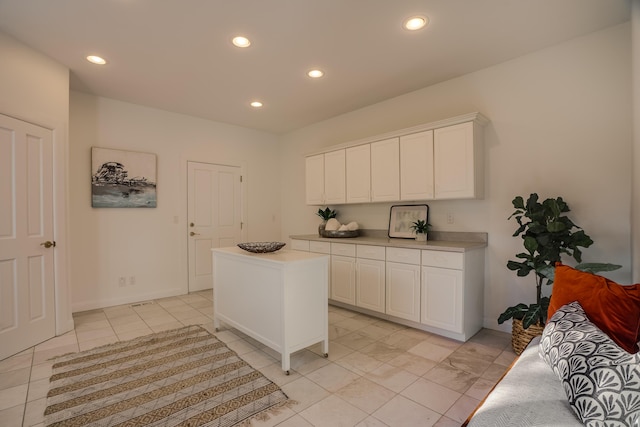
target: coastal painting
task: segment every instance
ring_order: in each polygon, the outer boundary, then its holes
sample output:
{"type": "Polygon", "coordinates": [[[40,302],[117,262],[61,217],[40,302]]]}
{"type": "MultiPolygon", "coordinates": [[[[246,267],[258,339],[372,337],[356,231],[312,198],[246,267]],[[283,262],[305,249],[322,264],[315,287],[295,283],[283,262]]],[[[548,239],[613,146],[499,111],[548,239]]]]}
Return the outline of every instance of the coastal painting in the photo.
{"type": "Polygon", "coordinates": [[[96,147],[92,147],[91,157],[92,167],[92,207],[97,208],[153,208],[157,207],[156,186],[156,155],[151,153],[144,153],[96,147]]]}

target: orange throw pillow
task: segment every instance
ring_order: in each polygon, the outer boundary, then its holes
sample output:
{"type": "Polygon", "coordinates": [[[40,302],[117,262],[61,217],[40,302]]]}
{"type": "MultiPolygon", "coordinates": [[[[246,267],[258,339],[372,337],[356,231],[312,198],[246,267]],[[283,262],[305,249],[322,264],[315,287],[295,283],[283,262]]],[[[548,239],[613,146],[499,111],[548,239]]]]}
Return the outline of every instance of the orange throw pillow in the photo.
{"type": "Polygon", "coordinates": [[[580,271],[558,263],[555,269],[555,276],[551,298],[548,311],[548,320],[563,305],[578,301],[591,321],[621,347],[630,353],[637,353],[640,336],[640,283],[627,286],[620,285],[606,278],[590,273],[580,271]]]}

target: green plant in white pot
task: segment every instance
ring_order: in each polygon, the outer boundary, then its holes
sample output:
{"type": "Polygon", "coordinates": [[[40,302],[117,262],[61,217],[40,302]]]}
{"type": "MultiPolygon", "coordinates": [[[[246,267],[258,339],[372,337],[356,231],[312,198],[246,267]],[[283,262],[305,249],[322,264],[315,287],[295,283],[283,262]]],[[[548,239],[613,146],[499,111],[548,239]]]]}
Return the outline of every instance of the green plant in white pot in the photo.
{"type": "Polygon", "coordinates": [[[415,231],[415,240],[423,242],[427,241],[427,236],[429,228],[431,225],[425,220],[418,219],[411,224],[411,229],[415,231]]]}
{"type": "Polygon", "coordinates": [[[322,209],[318,209],[317,215],[323,219],[322,223],[319,225],[318,229],[318,233],[321,237],[322,235],[322,231],[324,231],[327,221],[332,218],[336,218],[337,214],[337,210],[333,210],[328,207],[327,206],[324,210],[322,209]]]}

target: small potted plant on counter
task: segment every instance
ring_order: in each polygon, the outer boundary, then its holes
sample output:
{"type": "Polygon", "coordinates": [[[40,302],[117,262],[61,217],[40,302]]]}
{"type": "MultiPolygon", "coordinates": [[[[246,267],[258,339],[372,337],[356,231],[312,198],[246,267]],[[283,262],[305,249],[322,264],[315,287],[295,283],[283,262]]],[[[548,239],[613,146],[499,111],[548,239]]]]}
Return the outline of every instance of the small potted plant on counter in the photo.
{"type": "Polygon", "coordinates": [[[431,225],[424,220],[419,219],[413,223],[411,227],[415,232],[415,240],[421,242],[427,242],[427,235],[429,228],[431,225]]]}
{"type": "Polygon", "coordinates": [[[328,207],[327,206],[324,210],[322,209],[318,209],[317,215],[321,217],[323,219],[322,223],[318,226],[318,232],[319,236],[322,236],[322,231],[324,231],[327,221],[332,218],[336,218],[337,214],[337,210],[332,210],[328,207]]]}

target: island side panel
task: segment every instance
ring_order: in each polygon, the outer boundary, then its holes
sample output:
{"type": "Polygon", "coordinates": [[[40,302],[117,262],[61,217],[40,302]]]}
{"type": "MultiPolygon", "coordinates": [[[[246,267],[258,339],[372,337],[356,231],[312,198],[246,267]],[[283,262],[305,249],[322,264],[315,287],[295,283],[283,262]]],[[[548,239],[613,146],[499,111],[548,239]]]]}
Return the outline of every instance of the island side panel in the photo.
{"type": "Polygon", "coordinates": [[[248,258],[214,252],[214,326],[218,327],[220,320],[257,340],[278,352],[282,354],[283,332],[281,316],[283,309],[283,289],[281,285],[282,273],[280,266],[276,264],[272,266],[256,264],[248,258]]]}
{"type": "Polygon", "coordinates": [[[308,261],[289,264],[285,270],[284,315],[285,336],[286,347],[289,353],[297,351],[319,342],[323,342],[323,353],[328,353],[328,296],[327,292],[329,256],[322,256],[308,261]]]}

